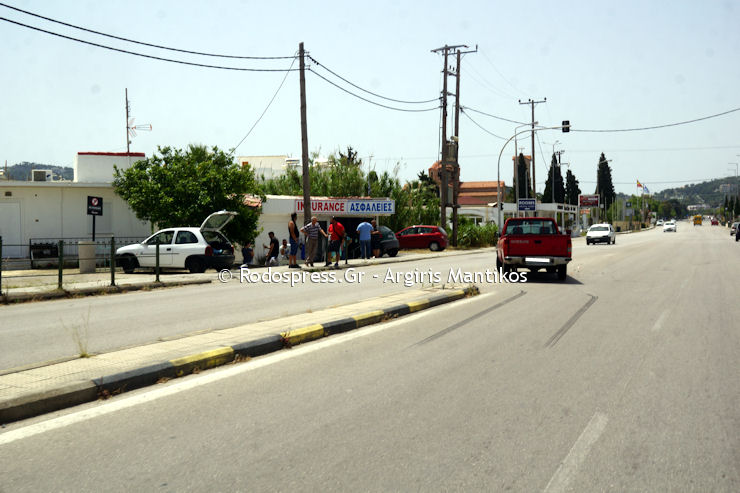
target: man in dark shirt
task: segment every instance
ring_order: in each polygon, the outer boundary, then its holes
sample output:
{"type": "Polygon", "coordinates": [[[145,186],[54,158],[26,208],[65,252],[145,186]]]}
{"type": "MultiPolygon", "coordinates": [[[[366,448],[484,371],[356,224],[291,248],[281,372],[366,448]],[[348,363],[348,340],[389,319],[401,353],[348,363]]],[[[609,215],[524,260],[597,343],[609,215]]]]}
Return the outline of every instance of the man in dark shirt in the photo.
{"type": "MultiPolygon", "coordinates": [[[[268,234],[270,241],[269,250],[266,257],[265,266],[278,265],[279,243],[277,239],[274,234],[271,230],[268,234]]],[[[268,246],[263,244],[263,248],[268,248],[268,246]]]]}

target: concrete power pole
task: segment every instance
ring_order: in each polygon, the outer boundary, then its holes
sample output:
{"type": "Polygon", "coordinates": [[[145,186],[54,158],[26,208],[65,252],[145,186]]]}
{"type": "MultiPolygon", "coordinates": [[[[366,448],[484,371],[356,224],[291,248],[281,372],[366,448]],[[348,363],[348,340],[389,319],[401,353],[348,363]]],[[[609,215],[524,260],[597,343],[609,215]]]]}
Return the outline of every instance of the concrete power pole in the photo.
{"type": "Polygon", "coordinates": [[[531,105],[531,125],[532,129],[531,144],[532,153],[531,158],[532,182],[532,188],[533,196],[536,202],[536,186],[535,163],[535,135],[534,131],[535,123],[535,117],[534,108],[535,104],[546,102],[546,98],[542,98],[544,99],[540,101],[535,101],[531,99],[525,102],[519,100],[519,104],[527,104],[531,105]]]}
{"type": "Polygon", "coordinates": [[[309,223],[311,219],[310,186],[309,163],[307,129],[306,106],[306,99],[304,46],[303,42],[299,43],[300,71],[300,109],[301,123],[302,145],[302,173],[304,216],[304,225],[309,223]]]}

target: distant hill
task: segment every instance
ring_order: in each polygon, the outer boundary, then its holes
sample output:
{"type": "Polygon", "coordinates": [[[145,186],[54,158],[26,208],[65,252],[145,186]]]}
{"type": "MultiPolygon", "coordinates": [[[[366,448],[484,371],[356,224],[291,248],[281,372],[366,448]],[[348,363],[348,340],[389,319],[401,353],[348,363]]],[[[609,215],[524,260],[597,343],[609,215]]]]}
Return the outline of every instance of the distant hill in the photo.
{"type": "MultiPolygon", "coordinates": [[[[26,162],[22,162],[8,167],[8,175],[10,180],[25,181],[31,181],[31,172],[33,169],[44,170],[52,170],[55,181],[60,179],[73,181],[74,175],[73,167],[66,167],[44,164],[26,162]]],[[[1,168],[4,172],[4,168],[1,168]]]]}
{"type": "Polygon", "coordinates": [[[706,204],[711,207],[720,207],[724,201],[725,196],[735,195],[738,189],[736,177],[726,177],[695,184],[691,184],[676,188],[666,189],[660,192],[654,194],[654,198],[661,200],[676,199],[687,205],[692,204],[706,204]]]}

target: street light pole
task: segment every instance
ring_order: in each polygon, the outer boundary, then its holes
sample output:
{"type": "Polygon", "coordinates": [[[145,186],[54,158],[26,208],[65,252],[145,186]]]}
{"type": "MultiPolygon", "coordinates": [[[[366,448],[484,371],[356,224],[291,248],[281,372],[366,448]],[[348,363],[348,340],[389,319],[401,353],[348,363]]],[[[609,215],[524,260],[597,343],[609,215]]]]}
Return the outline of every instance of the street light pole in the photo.
{"type": "MultiPolygon", "coordinates": [[[[519,135],[526,132],[530,131],[534,134],[534,125],[532,125],[533,128],[530,130],[526,130],[518,132],[514,132],[516,133],[506,141],[502,147],[497,160],[497,182],[500,183],[500,160],[505,149],[507,145],[519,135]]],[[[497,227],[500,229],[502,225],[501,222],[501,200],[500,193],[497,193],[497,221],[498,219],[497,227]]],[[[552,127],[540,127],[539,130],[551,130],[562,129],[564,126],[556,126],[552,127]]]]}

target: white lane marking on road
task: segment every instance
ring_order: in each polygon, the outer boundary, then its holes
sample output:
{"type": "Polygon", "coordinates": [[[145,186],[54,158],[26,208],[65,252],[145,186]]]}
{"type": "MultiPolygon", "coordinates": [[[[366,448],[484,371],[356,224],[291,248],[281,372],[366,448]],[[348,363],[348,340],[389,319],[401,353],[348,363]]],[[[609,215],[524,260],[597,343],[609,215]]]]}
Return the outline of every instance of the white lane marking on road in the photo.
{"type": "Polygon", "coordinates": [[[0,434],[0,445],[2,445],[84,421],[185,391],[258,369],[306,354],[395,327],[400,324],[429,316],[438,316],[439,312],[448,310],[493,296],[492,292],[440,306],[433,310],[426,310],[389,322],[378,324],[343,334],[334,336],[311,343],[297,346],[288,351],[284,350],[243,364],[225,368],[214,369],[213,373],[204,373],[171,385],[128,397],[113,400],[90,409],[83,410],[16,429],[0,434]]]}
{"type": "Polygon", "coordinates": [[[603,432],[608,422],[608,417],[603,413],[597,411],[572,447],[568,454],[562,462],[544,490],[545,493],[565,492],[569,485],[574,478],[580,466],[587,456],[591,448],[603,432]]]}
{"type": "Polygon", "coordinates": [[[660,315],[653,326],[651,330],[655,332],[659,331],[662,327],[666,317],[667,317],[669,313],[669,309],[665,309],[660,315]]]}

